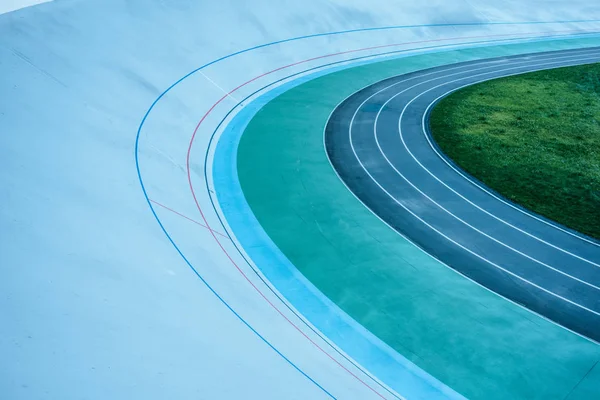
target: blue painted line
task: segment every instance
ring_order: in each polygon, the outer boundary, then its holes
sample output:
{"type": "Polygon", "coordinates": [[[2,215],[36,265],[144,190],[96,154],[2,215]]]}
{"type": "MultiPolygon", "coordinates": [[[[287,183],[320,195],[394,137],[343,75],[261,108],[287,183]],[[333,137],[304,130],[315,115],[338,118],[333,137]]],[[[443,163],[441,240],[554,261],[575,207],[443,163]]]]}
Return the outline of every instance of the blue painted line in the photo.
{"type": "MultiPolygon", "coordinates": [[[[225,129],[218,142],[213,164],[213,178],[220,207],[232,230],[242,246],[267,277],[304,316],[363,365],[367,366],[379,377],[385,376],[391,380],[381,379],[398,392],[410,393],[409,397],[429,399],[440,398],[463,398],[426,373],[392,349],[347,315],[326,297],[294,267],[268,236],[254,216],[244,197],[237,174],[237,148],[241,137],[247,125],[257,112],[267,103],[284,92],[305,82],[336,71],[375,62],[371,60],[340,67],[327,69],[298,79],[273,89],[252,102],[239,112],[225,129]],[[370,350],[366,353],[362,349],[366,347],[370,350]],[[421,380],[427,383],[424,388],[421,380]],[[365,339],[370,343],[364,344],[365,339]]],[[[273,82],[249,95],[230,110],[215,129],[209,143],[209,147],[221,125],[237,106],[264,89],[295,76],[353,60],[344,60],[315,67],[291,75],[273,82]]],[[[364,370],[340,352],[340,354],[366,374],[364,370]]],[[[209,190],[207,171],[205,166],[205,180],[209,190]]],[[[232,238],[222,221],[220,221],[227,235],[232,238]]],[[[205,155],[205,165],[207,165],[208,149],[205,155]]],[[[254,270],[254,266],[246,260],[249,266],[254,270]]],[[[407,52],[406,49],[395,52],[407,52]]],[[[238,248],[241,256],[246,258],[238,248]]],[[[531,40],[520,40],[527,43],[531,40]]],[[[257,273],[260,279],[265,280],[257,273]]]]}
{"type": "Polygon", "coordinates": [[[144,195],[154,217],[170,242],[189,267],[194,273],[215,296],[246,326],[274,351],[286,361],[295,369],[308,379],[331,398],[336,399],[335,397],[306,373],[284,355],[259,333],[224,300],[201,275],[185,256],[169,234],[158,217],[151,203],[146,191],[141,174],[139,164],[138,153],[139,139],[141,130],[139,128],[135,143],[135,159],[138,178],[144,195]]]}
{"type": "Polygon", "coordinates": [[[168,233],[157,214],[148,196],[140,170],[138,153],[140,135],[147,118],[159,101],[176,86],[194,74],[212,65],[229,58],[251,51],[279,44],[311,38],[339,35],[349,33],[402,29],[425,27],[449,27],[472,26],[501,25],[528,25],[574,23],[583,23],[600,22],[600,20],[568,20],[564,21],[540,21],[518,22],[480,22],[452,24],[448,23],[438,24],[404,25],[355,29],[307,35],[275,41],[251,47],[220,57],[193,70],[176,81],[166,89],[154,100],[142,119],[136,134],[134,154],[138,179],[145,199],[153,215],[166,237],[193,272],[220,301],[242,322],[256,335],[294,368],[319,388],[331,398],[336,398],[304,372],[261,335],[230,306],[203,278],[184,255],[168,233]]]}

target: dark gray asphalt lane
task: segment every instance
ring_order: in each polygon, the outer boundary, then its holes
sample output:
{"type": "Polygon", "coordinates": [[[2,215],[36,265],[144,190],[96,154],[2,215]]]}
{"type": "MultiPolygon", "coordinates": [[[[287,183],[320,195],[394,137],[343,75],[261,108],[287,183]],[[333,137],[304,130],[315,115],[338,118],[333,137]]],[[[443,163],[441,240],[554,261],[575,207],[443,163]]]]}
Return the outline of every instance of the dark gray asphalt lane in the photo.
{"type": "Polygon", "coordinates": [[[325,131],[325,143],[330,160],[344,182],[373,212],[425,250],[451,267],[496,292],[585,336],[600,341],[600,243],[529,213],[501,198],[459,169],[441,154],[429,136],[427,117],[432,105],[445,95],[464,86],[504,76],[564,66],[600,62],[600,47],[511,57],[449,65],[392,78],[363,89],[342,103],[333,113],[325,131]]]}

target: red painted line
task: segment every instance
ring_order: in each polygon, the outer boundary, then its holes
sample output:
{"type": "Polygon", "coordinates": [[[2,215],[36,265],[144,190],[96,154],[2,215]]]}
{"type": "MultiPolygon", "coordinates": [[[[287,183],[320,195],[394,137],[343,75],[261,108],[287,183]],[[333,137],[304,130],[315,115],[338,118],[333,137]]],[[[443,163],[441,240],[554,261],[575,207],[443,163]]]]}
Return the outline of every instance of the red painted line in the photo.
{"type": "MultiPolygon", "coordinates": [[[[514,34],[506,34],[475,36],[469,36],[440,39],[436,39],[408,42],[376,46],[343,51],[315,57],[285,65],[259,75],[241,84],[230,91],[213,104],[200,120],[194,130],[189,143],[186,158],[186,166],[188,182],[192,196],[204,223],[218,245],[229,260],[242,276],[270,306],[296,330],[320,351],[350,375],[356,379],[379,397],[385,399],[383,395],[357,376],[316,343],[308,336],[268,299],[264,294],[248,277],[237,264],[219,240],[210,226],[200,206],[195,193],[191,177],[190,158],[192,147],[198,131],[201,125],[210,113],[225,99],[241,88],[263,77],[284,69],[312,61],[340,55],[382,48],[425,43],[446,41],[460,39],[469,39],[516,36],[521,35],[525,35],[528,33],[518,33],[514,34]]],[[[547,33],[586,32],[581,30],[566,30],[562,31],[542,32],[532,32],[530,33],[542,35],[547,33]]]]}
{"type": "Polygon", "coordinates": [[[151,199],[149,199],[151,202],[169,211],[190,221],[206,229],[208,229],[217,234],[227,239],[229,239],[229,237],[215,230],[213,230],[207,226],[201,223],[182,214],[158,202],[151,199]]]}

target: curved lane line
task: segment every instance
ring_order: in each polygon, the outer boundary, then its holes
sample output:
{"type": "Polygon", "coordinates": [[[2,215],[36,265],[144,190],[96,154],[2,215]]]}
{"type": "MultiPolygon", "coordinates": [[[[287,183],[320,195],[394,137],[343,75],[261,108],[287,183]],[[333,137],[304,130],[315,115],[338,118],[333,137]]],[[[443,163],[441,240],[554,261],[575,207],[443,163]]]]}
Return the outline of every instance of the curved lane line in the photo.
{"type": "MultiPolygon", "coordinates": [[[[444,155],[440,152],[436,145],[432,142],[430,134],[426,130],[426,120],[432,107],[440,100],[444,97],[456,91],[471,85],[465,85],[449,91],[440,96],[430,103],[422,117],[423,132],[429,145],[439,158],[443,161],[458,174],[474,186],[508,206],[536,220],[590,244],[600,247],[600,242],[596,241],[564,227],[554,222],[537,215],[509,201],[477,182],[465,172],[455,165],[444,155]]],[[[499,219],[502,222],[534,238],[539,240],[543,243],[562,251],[583,261],[589,262],[596,266],[600,267],[600,264],[595,263],[555,246],[520,229],[503,220],[499,219]]],[[[492,214],[474,204],[472,204],[482,211],[492,216],[492,214]]],[[[447,185],[435,176],[434,178],[447,187],[447,185]]],[[[462,198],[464,197],[457,193],[462,198]]],[[[465,198],[469,203],[469,200],[465,198]]]]}
{"type": "MultiPolygon", "coordinates": [[[[516,226],[515,226],[475,204],[442,181],[419,162],[405,145],[408,152],[411,156],[422,168],[439,182],[470,204],[497,220],[540,242],[545,244],[573,257],[600,268],[600,264],[580,256],[544,240],[516,226]]],[[[510,205],[514,208],[514,205],[508,203],[504,200],[499,198],[474,182],[464,175],[454,167],[447,162],[446,157],[442,156],[431,142],[428,134],[425,132],[427,139],[429,143],[436,153],[441,158],[447,163],[458,173],[473,184],[484,191],[500,200],[504,203],[510,205]]],[[[431,107],[442,98],[455,91],[471,85],[469,84],[450,91],[440,96],[431,103],[423,116],[423,127],[426,127],[425,119],[431,107]]],[[[550,223],[551,226],[564,232],[597,246],[600,246],[600,244],[592,241],[582,236],[572,233],[557,225],[550,223]]],[[[382,92],[396,85],[406,81],[402,81],[385,88],[372,95],[369,99],[382,92]]],[[[524,212],[534,218],[539,219],[539,218],[519,208],[519,211],[524,212]]],[[[398,172],[396,169],[384,154],[386,161],[398,172]]],[[[548,225],[548,222],[540,219],[540,220],[548,225]]],[[[600,290],[597,286],[591,285],[595,288],[600,290]]],[[[380,116],[378,112],[376,119],[380,116]]],[[[396,94],[399,95],[405,91],[396,94]]],[[[533,261],[539,262],[537,259],[533,261]]],[[[400,138],[402,136],[400,131],[400,138]]]]}
{"type": "MultiPolygon", "coordinates": [[[[400,172],[391,162],[380,145],[377,135],[377,122],[384,107],[395,98],[403,93],[420,85],[451,76],[461,74],[456,73],[421,82],[402,91],[389,98],[381,107],[375,118],[374,134],[378,149],[388,163],[398,175],[402,177],[405,181],[422,195],[438,207],[462,223],[484,236],[509,249],[539,264],[556,272],[597,290],[600,290],[600,287],[597,286],[573,276],[561,270],[551,266],[528,255],[508,245],[478,229],[454,214],[423,192],[400,172]]],[[[408,103],[407,103],[400,115],[400,121],[401,121],[407,108],[415,100],[429,91],[448,84],[472,77],[519,68],[520,67],[513,67],[474,75],[446,82],[421,93],[408,103]]],[[[442,182],[420,163],[409,150],[404,140],[401,127],[399,127],[399,132],[401,140],[406,150],[417,163],[437,180],[442,182]]],[[[556,246],[552,245],[555,248],[600,268],[600,266],[594,262],[573,254],[556,246]]],[[[512,226],[503,220],[488,212],[486,212],[498,220],[512,226]]],[[[545,243],[547,243],[533,235],[528,235],[545,243]]],[[[454,192],[456,192],[444,183],[444,185],[454,192]]],[[[474,69],[471,71],[477,71],[481,69],[474,69]]],[[[599,58],[593,58],[593,60],[599,60],[599,58]]],[[[365,102],[374,96],[373,94],[365,102]]],[[[556,62],[545,64],[556,64],[556,62]]],[[[511,76],[516,74],[506,75],[511,76]]]]}
{"type": "MultiPolygon", "coordinates": [[[[491,213],[472,202],[468,199],[460,194],[440,179],[422,164],[414,155],[407,146],[403,138],[401,124],[404,113],[409,105],[422,95],[430,91],[450,83],[456,82],[467,78],[463,78],[447,82],[429,89],[421,93],[410,101],[404,108],[399,119],[399,135],[404,146],[407,151],[416,162],[430,175],[444,186],[475,207],[499,221],[545,244],[582,261],[590,264],[596,267],[600,267],[600,264],[587,259],[546,241],[515,226],[491,213]]],[[[447,92],[429,105],[423,115],[423,119],[427,115],[429,108],[441,98],[455,91],[474,85],[472,82],[447,92]]],[[[598,246],[600,246],[600,244],[592,242],[581,236],[577,235],[577,238],[598,246]]],[[[501,242],[497,242],[520,254],[520,252],[501,242]]],[[[535,259],[531,258],[532,260],[552,269],[555,269],[535,259]]],[[[503,75],[502,77],[508,77],[523,74],[521,73],[503,75]]],[[[596,58],[592,58],[592,63],[596,63],[600,60],[596,58]]],[[[441,206],[439,206],[454,217],[461,220],[441,206]]],[[[391,163],[384,155],[389,164],[398,172],[396,168],[391,163]]],[[[596,289],[600,290],[599,287],[586,283],[596,289]]],[[[562,230],[559,226],[552,225],[554,228],[562,230]]],[[[462,220],[460,221],[471,227],[472,226],[462,220]]],[[[570,277],[571,276],[561,271],[557,271],[570,277]]],[[[537,71],[549,69],[548,67],[537,71]]],[[[580,281],[578,278],[572,277],[574,279],[580,281]]],[[[478,83],[484,82],[480,80],[478,83]]],[[[584,63],[579,65],[589,64],[584,63]]]]}
{"type": "MultiPolygon", "coordinates": [[[[411,156],[426,172],[443,185],[467,202],[500,222],[545,244],[589,264],[600,267],[600,264],[587,259],[546,241],[522,229],[515,226],[477,205],[456,191],[440,179],[422,164],[413,154],[408,148],[402,138],[402,132],[399,121],[399,133],[405,148],[411,156]]],[[[437,101],[453,92],[474,85],[472,84],[467,84],[451,90],[434,100],[427,108],[422,120],[424,128],[426,125],[425,120],[428,113],[431,108],[437,101]]],[[[600,244],[590,240],[580,235],[574,235],[570,232],[555,224],[551,224],[552,227],[574,236],[580,239],[596,246],[600,246],[600,244]]],[[[429,89],[416,97],[406,106],[401,115],[400,122],[406,108],[410,103],[429,91],[429,89]]],[[[505,77],[520,75],[521,73],[502,76],[505,77]]],[[[466,177],[462,176],[476,186],[479,186],[466,177]]],[[[442,84],[430,89],[430,91],[444,85],[442,84]]],[[[489,191],[482,188],[486,193],[491,194],[489,191]]],[[[504,203],[508,204],[505,200],[499,199],[504,203]]],[[[445,83],[452,83],[457,81],[451,81],[445,83]]],[[[426,136],[430,145],[428,134],[426,136]]],[[[535,218],[535,215],[529,215],[535,218]]]]}
{"type": "MultiPolygon", "coordinates": [[[[481,288],[497,296],[519,308],[530,313],[583,339],[595,344],[600,345],[597,341],[567,327],[558,323],[555,321],[501,294],[494,291],[470,277],[452,267],[443,261],[438,259],[427,251],[422,248],[410,238],[395,228],[387,221],[372,211],[352,190],[340,175],[333,163],[327,152],[327,159],[331,168],[339,180],[353,197],[376,217],[381,222],[398,235],[410,243],[421,252],[447,268],[451,271],[481,288]]],[[[342,100],[329,115],[328,120],[330,120],[336,109],[347,100],[365,88],[362,88],[351,94],[342,100]]],[[[323,134],[323,147],[326,151],[327,147],[325,141],[325,128],[323,134]]]]}
{"type": "MultiPolygon", "coordinates": [[[[460,197],[492,217],[505,224],[545,244],[580,260],[600,268],[599,264],[563,249],[515,226],[478,206],[470,201],[443,182],[438,177],[434,175],[415,158],[413,154],[406,146],[402,137],[401,127],[400,130],[400,136],[405,147],[413,159],[424,169],[437,180],[460,197]]],[[[444,77],[439,77],[428,81],[422,82],[417,85],[412,86],[398,93],[389,99],[385,103],[377,114],[375,121],[375,134],[376,142],[380,151],[390,166],[405,180],[418,191],[437,206],[465,224],[482,234],[489,237],[488,235],[473,227],[447,210],[417,188],[400,173],[387,157],[379,144],[376,132],[376,124],[383,107],[399,95],[421,84],[430,82],[444,77]]],[[[565,273],[557,269],[527,255],[491,237],[489,238],[496,241],[500,244],[507,247],[528,258],[547,267],[595,289],[600,290],[600,287],[594,285],[565,273]]],[[[391,88],[397,85],[411,80],[417,77],[400,81],[393,84],[378,91],[365,100],[361,107],[369,100],[378,94],[391,88]]],[[[465,68],[465,66],[446,69],[446,71],[465,68]]],[[[431,73],[418,76],[420,77],[436,74],[436,71],[431,73]]],[[[570,56],[558,57],[555,59],[575,57],[571,55],[570,56]]],[[[472,66],[486,63],[474,63],[468,66],[472,66]]],[[[448,76],[457,75],[461,73],[456,73],[448,76]]],[[[401,115],[404,115],[405,107],[401,115]]],[[[436,86],[434,89],[440,86],[436,86]]]]}
{"type": "MultiPolygon", "coordinates": [[[[491,213],[478,205],[459,193],[440,179],[428,169],[424,166],[419,161],[407,147],[407,150],[413,159],[429,174],[435,179],[461,198],[481,211],[502,223],[513,228],[526,235],[536,240],[584,262],[600,267],[600,264],[580,256],[544,240],[510,223],[491,213]]],[[[467,84],[451,90],[438,97],[432,102],[428,106],[422,118],[423,130],[429,144],[436,153],[441,158],[454,170],[465,179],[488,194],[508,205],[520,211],[525,212],[521,209],[494,194],[487,189],[474,182],[446,161],[444,156],[438,153],[430,139],[425,129],[427,116],[433,105],[446,96],[454,92],[474,84],[467,84]]],[[[600,243],[592,241],[580,235],[575,235],[571,232],[554,223],[549,223],[543,219],[537,218],[535,214],[525,213],[533,218],[550,225],[554,228],[589,243],[600,247],[600,243]]]]}
{"type": "MultiPolygon", "coordinates": [[[[600,316],[600,313],[579,304],[571,300],[550,291],[504,268],[462,245],[435,228],[405,206],[399,201],[382,186],[377,181],[370,173],[364,165],[357,154],[352,139],[352,128],[356,116],[361,107],[367,102],[365,101],[356,110],[352,118],[349,131],[349,138],[351,147],[354,154],[361,167],[379,188],[404,209],[425,225],[449,241],[478,258],[514,277],[539,289],[551,295],[589,312],[600,316]]],[[[412,186],[420,192],[407,178],[394,168],[399,175],[412,186]]],[[[439,204],[435,203],[437,205],[445,211],[448,212],[446,209],[442,208],[439,204]]],[[[506,70],[514,69],[513,67],[506,70]]],[[[456,215],[455,217],[460,220],[456,215]]],[[[461,220],[462,222],[467,223],[461,220]]]]}

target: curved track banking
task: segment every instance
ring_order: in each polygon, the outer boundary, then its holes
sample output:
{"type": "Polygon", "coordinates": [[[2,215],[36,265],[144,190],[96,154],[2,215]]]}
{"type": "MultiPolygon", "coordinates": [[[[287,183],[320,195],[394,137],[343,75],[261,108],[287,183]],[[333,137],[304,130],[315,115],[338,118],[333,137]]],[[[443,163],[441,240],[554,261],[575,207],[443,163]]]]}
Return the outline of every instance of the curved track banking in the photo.
{"type": "Polygon", "coordinates": [[[600,245],[595,241],[528,213],[489,191],[459,170],[440,153],[429,136],[427,118],[432,106],[444,96],[460,88],[487,80],[534,71],[596,62],[600,61],[600,47],[502,58],[449,65],[391,78],[363,89],[347,99],[335,109],[326,127],[325,142],[329,158],[342,179],[364,204],[396,230],[406,235],[422,248],[454,269],[508,298],[572,330],[596,341],[600,340],[600,245]]]}
{"type": "MultiPolygon", "coordinates": [[[[294,302],[289,292],[281,289],[264,270],[281,266],[265,246],[263,263],[252,258],[261,244],[257,235],[251,249],[225,216],[222,192],[216,192],[212,172],[219,161],[215,147],[263,98],[321,72],[325,78],[331,71],[398,54],[423,54],[417,59],[406,59],[414,68],[448,62],[455,54],[434,55],[437,51],[481,46],[480,52],[464,51],[463,57],[486,57],[490,54],[516,54],[507,49],[485,49],[483,45],[521,43],[519,53],[540,47],[557,49],[597,45],[600,15],[582,0],[543,11],[541,0],[519,5],[510,0],[473,6],[462,0],[442,1],[414,8],[411,2],[341,0],[278,4],[265,0],[248,3],[232,0],[218,3],[150,0],[80,1],[11,0],[17,6],[46,3],[0,15],[0,91],[11,95],[0,96],[1,200],[0,264],[4,267],[0,288],[0,354],[0,397],[13,399],[246,398],[275,399],[459,398],[463,390],[479,399],[503,385],[527,399],[531,393],[595,393],[596,376],[588,379],[590,363],[597,363],[597,346],[552,325],[547,337],[554,337],[570,357],[553,354],[534,364],[529,357],[500,378],[488,361],[500,353],[491,349],[477,366],[480,373],[454,363],[465,349],[478,354],[481,347],[466,346],[443,355],[434,342],[407,357],[386,344],[357,322],[345,331],[335,321],[351,320],[336,303],[326,303],[330,315],[294,302]],[[504,384],[527,369],[535,372],[525,384],[504,384]],[[384,357],[356,344],[378,345],[384,357]],[[350,332],[363,341],[348,341],[350,332]],[[534,366],[550,365],[539,373],[534,366]]],[[[321,145],[324,121],[343,96],[329,103],[314,137],[322,164],[344,196],[351,197],[330,168],[321,145]]],[[[354,85],[346,94],[397,73],[374,67],[376,78],[354,85]]],[[[503,313],[508,303],[480,289],[503,313]]],[[[459,285],[472,283],[440,266],[459,285]]],[[[420,332],[422,325],[405,324],[404,333],[420,332]]],[[[377,219],[352,198],[353,204],[372,220],[377,219]]],[[[435,261],[409,246],[426,260],[424,269],[435,261]]],[[[314,298],[330,301],[314,288],[314,298]]],[[[521,353],[519,343],[513,343],[512,353],[521,353]]],[[[384,226],[387,236],[400,237],[384,226]]]]}

